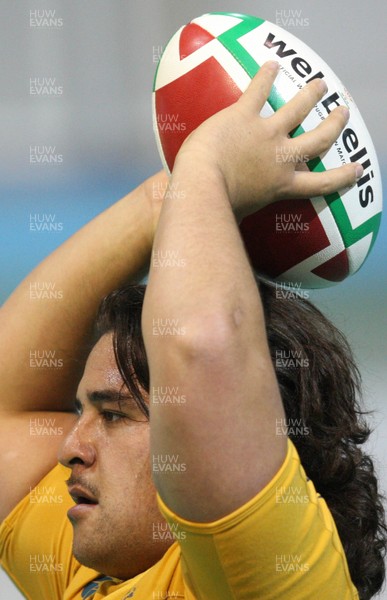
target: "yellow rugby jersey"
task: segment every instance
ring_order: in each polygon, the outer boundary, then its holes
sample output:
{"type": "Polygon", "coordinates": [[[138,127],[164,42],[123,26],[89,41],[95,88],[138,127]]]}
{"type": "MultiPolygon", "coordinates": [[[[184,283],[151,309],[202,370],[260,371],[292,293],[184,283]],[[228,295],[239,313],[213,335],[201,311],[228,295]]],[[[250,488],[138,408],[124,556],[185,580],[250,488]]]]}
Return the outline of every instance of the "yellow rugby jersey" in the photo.
{"type": "Polygon", "coordinates": [[[195,600],[340,600],[358,600],[358,594],[351,581],[345,555],[331,514],[323,498],[318,495],[313,484],[306,476],[295,447],[289,439],[286,459],[270,483],[252,499],[233,513],[215,522],[206,524],[189,522],[172,513],[159,497],[159,507],[170,527],[162,526],[155,532],[156,537],[174,536],[175,541],[158,563],[146,571],[127,581],[116,580],[81,565],[72,555],[72,527],[66,515],[73,502],[67,492],[65,481],[68,477],[68,469],[57,465],[27,497],[22,500],[0,526],[0,554],[2,565],[28,600],[168,600],[176,599],[195,600]]]}

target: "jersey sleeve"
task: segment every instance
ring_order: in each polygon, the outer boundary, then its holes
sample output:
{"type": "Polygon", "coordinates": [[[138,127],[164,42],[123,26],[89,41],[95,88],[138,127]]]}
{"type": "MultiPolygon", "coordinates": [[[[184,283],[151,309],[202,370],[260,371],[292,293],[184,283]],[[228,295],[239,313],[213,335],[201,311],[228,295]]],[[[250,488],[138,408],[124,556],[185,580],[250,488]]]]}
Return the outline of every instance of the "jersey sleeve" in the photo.
{"type": "Polygon", "coordinates": [[[73,502],[68,494],[65,481],[70,471],[58,464],[14,509],[0,526],[0,554],[2,566],[26,598],[33,600],[43,600],[63,598],[68,582],[73,579],[80,565],[72,555],[72,528],[66,514],[73,502]]]}
{"type": "Polygon", "coordinates": [[[270,483],[255,497],[233,513],[213,523],[196,523],[185,520],[172,512],[158,496],[159,506],[180,546],[183,576],[187,589],[187,599],[206,600],[312,600],[318,598],[328,598],[332,600],[358,600],[358,594],[351,580],[345,555],[334,521],[325,501],[316,491],[312,482],[307,478],[294,445],[289,439],[287,455],[282,466],[270,483]]]}

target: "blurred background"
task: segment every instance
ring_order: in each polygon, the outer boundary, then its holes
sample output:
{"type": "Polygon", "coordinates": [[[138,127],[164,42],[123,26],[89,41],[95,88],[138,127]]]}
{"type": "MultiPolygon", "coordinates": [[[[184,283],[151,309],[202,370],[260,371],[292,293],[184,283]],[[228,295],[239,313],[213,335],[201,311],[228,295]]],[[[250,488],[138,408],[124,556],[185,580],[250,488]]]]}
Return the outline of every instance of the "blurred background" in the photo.
{"type": "MultiPolygon", "coordinates": [[[[227,11],[254,14],[285,27],[320,54],[347,86],[356,101],[376,145],[385,187],[387,169],[387,121],[386,42],[385,29],[387,6],[378,0],[311,3],[303,0],[194,0],[40,0],[17,2],[0,0],[1,14],[0,109],[1,279],[0,294],[2,303],[18,283],[37,263],[87,221],[161,167],[152,131],[151,96],[153,77],[162,48],[179,27],[204,12],[227,11]],[[50,231],[31,231],[30,221],[45,214],[53,225],[50,231]],[[31,161],[43,148],[52,158],[50,164],[31,161]],[[287,27],[285,21],[288,14],[296,15],[302,24],[287,27]],[[42,85],[50,87],[50,94],[38,93],[42,85]],[[44,26],[45,19],[50,19],[50,27],[44,26]]],[[[375,459],[383,490],[387,490],[386,454],[387,446],[387,412],[385,401],[387,382],[387,260],[387,230],[384,221],[374,251],[357,275],[333,288],[311,293],[311,297],[349,338],[362,372],[366,407],[373,411],[371,419],[374,431],[369,448],[375,459]]],[[[0,570],[0,600],[17,600],[23,597],[0,570]]],[[[378,598],[387,599],[386,590],[378,598]]]]}

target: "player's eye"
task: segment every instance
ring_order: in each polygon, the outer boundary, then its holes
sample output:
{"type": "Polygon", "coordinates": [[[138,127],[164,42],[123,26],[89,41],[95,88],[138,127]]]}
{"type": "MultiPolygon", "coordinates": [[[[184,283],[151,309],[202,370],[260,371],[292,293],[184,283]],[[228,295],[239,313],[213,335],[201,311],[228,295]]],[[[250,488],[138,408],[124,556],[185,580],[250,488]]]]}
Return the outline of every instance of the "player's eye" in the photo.
{"type": "Polygon", "coordinates": [[[109,423],[113,423],[123,419],[128,418],[128,416],[122,413],[112,411],[102,410],[101,414],[104,420],[109,423]]]}

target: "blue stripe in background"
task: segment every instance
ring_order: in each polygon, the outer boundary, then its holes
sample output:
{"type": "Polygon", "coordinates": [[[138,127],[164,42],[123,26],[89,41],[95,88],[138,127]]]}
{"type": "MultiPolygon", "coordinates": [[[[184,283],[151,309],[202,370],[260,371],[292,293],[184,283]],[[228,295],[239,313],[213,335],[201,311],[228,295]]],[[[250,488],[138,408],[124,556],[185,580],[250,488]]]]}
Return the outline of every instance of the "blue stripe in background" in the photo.
{"type": "Polygon", "coordinates": [[[37,264],[81,227],[102,211],[133,189],[146,177],[145,173],[126,173],[117,175],[112,179],[92,176],[79,179],[61,180],[59,185],[46,186],[45,189],[14,187],[1,190],[1,234],[0,245],[2,261],[2,273],[0,291],[0,299],[2,304],[17,285],[37,264]],[[62,231],[30,231],[30,214],[35,215],[55,215],[54,223],[63,225],[62,231]]]}
{"type": "MultiPolygon", "coordinates": [[[[0,245],[2,260],[2,274],[0,292],[0,300],[2,304],[19,282],[45,257],[76,231],[95,216],[126,194],[146,177],[145,171],[128,173],[115,174],[114,178],[93,176],[75,179],[61,180],[59,185],[52,185],[43,189],[37,188],[14,188],[2,190],[1,233],[0,245]],[[63,231],[30,231],[30,214],[55,215],[54,223],[63,225],[63,231]]],[[[358,273],[334,287],[344,293],[346,289],[356,289],[359,295],[368,294],[371,286],[380,289],[382,281],[387,281],[387,230],[384,218],[377,240],[372,252],[358,273]]]]}

